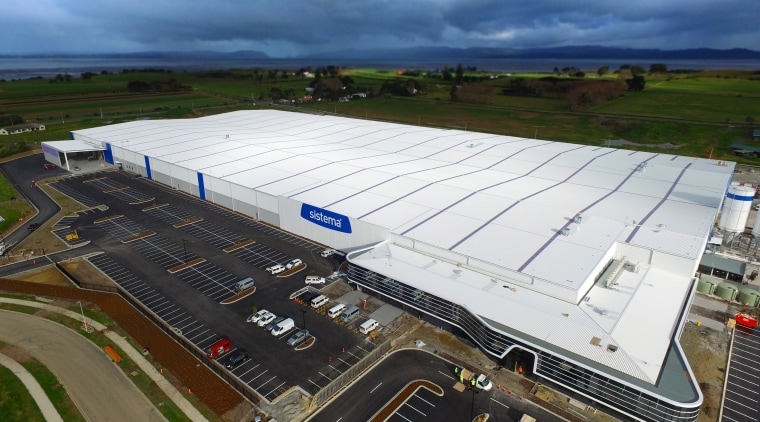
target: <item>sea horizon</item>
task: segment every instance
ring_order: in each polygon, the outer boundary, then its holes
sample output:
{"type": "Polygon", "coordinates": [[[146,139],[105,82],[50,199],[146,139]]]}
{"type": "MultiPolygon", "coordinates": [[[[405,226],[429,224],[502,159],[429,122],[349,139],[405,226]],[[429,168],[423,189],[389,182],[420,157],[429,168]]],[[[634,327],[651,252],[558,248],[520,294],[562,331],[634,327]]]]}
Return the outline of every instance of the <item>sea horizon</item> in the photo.
{"type": "Polygon", "coordinates": [[[608,66],[610,71],[618,70],[622,65],[638,65],[647,69],[652,63],[665,63],[669,70],[760,70],[760,60],[716,59],[705,60],[621,59],[554,59],[550,58],[532,59],[487,59],[477,58],[419,59],[323,59],[287,58],[225,59],[129,58],[121,57],[115,58],[82,56],[78,57],[9,57],[0,62],[0,80],[21,80],[33,78],[52,78],[62,73],[77,77],[86,72],[99,73],[105,71],[118,74],[124,70],[157,69],[170,70],[174,72],[237,69],[261,69],[296,70],[309,67],[313,68],[335,66],[345,68],[391,70],[418,70],[427,71],[440,70],[447,66],[453,68],[460,64],[466,68],[475,68],[479,70],[498,73],[521,72],[552,73],[554,68],[574,67],[587,72],[592,72],[603,66],[608,66]]]}

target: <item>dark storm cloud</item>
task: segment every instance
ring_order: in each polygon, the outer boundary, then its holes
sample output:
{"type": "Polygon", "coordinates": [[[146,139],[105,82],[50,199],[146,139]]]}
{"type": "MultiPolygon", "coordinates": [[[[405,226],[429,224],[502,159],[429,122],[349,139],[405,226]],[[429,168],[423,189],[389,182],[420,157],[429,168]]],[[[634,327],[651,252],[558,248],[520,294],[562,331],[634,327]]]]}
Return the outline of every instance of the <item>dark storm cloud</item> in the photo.
{"type": "Polygon", "coordinates": [[[423,46],[471,47],[478,46],[517,48],[574,45],[598,45],[668,49],[705,47],[720,48],[756,48],[760,43],[760,33],[755,22],[760,13],[760,3],[756,0],[641,0],[634,2],[614,2],[607,0],[520,1],[502,0],[417,0],[395,1],[369,0],[219,0],[215,1],[199,0],[6,0],[0,8],[4,17],[4,26],[0,41],[0,53],[47,52],[88,52],[170,50],[259,50],[275,57],[345,49],[423,46]]]}

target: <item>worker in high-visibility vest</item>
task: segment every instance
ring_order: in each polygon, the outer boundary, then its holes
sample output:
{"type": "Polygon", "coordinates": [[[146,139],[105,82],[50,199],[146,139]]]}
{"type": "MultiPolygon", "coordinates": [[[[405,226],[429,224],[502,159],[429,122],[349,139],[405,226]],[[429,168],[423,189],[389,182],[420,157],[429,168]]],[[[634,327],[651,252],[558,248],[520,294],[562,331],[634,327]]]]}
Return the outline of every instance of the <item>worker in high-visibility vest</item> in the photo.
{"type": "Polygon", "coordinates": [[[464,383],[463,376],[463,375],[461,372],[459,375],[459,379],[461,383],[464,383]]]}
{"type": "Polygon", "coordinates": [[[473,377],[473,379],[471,379],[471,387],[474,388],[476,383],[476,381],[473,377]]]}
{"type": "Polygon", "coordinates": [[[459,372],[459,368],[456,366],[455,365],[454,372],[456,374],[460,373],[459,372]]]}

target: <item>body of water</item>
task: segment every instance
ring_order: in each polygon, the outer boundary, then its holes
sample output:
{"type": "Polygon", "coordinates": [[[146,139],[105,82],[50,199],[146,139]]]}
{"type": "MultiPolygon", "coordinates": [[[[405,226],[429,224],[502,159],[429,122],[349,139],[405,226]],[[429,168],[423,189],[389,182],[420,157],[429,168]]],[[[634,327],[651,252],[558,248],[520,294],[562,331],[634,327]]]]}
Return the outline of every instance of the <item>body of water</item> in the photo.
{"type": "Polygon", "coordinates": [[[50,78],[60,74],[68,74],[78,78],[84,72],[99,73],[103,71],[118,73],[125,69],[170,69],[174,71],[214,70],[225,69],[252,69],[256,68],[286,70],[295,70],[306,67],[317,68],[331,65],[340,67],[394,70],[412,69],[429,71],[442,69],[447,66],[453,69],[458,65],[496,72],[552,72],[554,68],[575,67],[588,72],[593,71],[606,64],[612,72],[622,65],[639,65],[647,69],[653,63],[665,63],[669,69],[717,70],[724,69],[747,70],[760,70],[760,60],[669,60],[655,59],[651,60],[639,59],[632,60],[608,59],[476,59],[467,58],[459,59],[390,60],[336,59],[202,59],[77,57],[51,58],[33,58],[1,57],[0,62],[0,79],[9,80],[39,77],[50,78]]]}

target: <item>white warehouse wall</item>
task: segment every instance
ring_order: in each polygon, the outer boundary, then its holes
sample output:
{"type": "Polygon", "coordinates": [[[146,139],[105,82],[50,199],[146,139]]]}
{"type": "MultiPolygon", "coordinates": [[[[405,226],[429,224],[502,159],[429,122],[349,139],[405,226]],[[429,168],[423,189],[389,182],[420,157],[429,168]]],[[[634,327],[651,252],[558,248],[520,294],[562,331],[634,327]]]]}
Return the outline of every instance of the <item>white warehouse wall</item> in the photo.
{"type": "Polygon", "coordinates": [[[286,197],[279,197],[280,221],[280,227],[285,230],[328,246],[347,252],[389,240],[390,236],[389,229],[348,217],[351,225],[351,233],[344,233],[321,226],[301,217],[301,210],[303,203],[286,197]]]}

